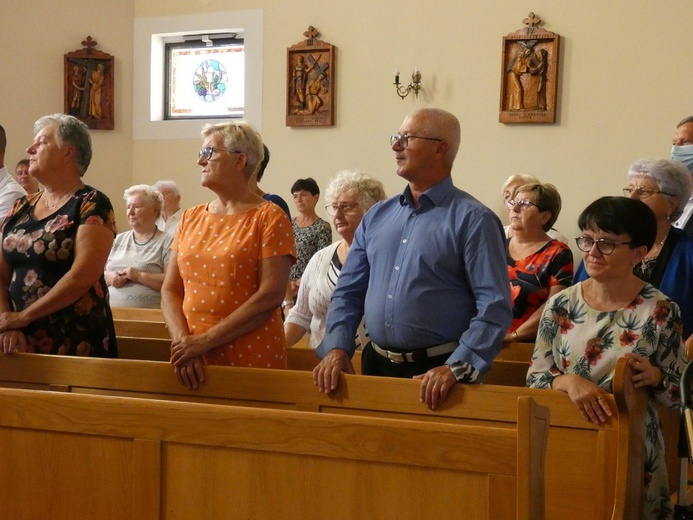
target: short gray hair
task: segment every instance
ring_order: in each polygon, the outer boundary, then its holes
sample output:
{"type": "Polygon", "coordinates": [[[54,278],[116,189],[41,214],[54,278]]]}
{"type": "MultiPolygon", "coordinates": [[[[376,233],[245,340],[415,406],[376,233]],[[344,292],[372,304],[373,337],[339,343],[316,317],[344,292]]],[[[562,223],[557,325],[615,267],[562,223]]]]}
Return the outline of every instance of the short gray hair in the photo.
{"type": "Polygon", "coordinates": [[[165,189],[171,190],[171,192],[180,197],[180,192],[177,186],[174,181],[170,180],[160,180],[156,182],[152,186],[158,190],[165,189]]]}
{"type": "Polygon", "coordinates": [[[134,185],[126,189],[123,196],[124,200],[127,201],[132,196],[139,194],[141,194],[148,205],[154,209],[158,217],[160,216],[164,201],[163,196],[154,186],[143,184],[138,185],[134,185]]]}
{"type": "Polygon", "coordinates": [[[385,199],[386,197],[382,182],[363,172],[346,169],[338,172],[332,179],[327,186],[325,190],[325,195],[326,201],[330,204],[334,203],[341,193],[348,193],[352,194],[357,198],[360,208],[365,212],[377,202],[385,199]]]}
{"type": "Polygon", "coordinates": [[[416,110],[407,117],[412,117],[416,115],[423,115],[422,123],[424,136],[429,137],[438,138],[447,143],[448,147],[446,158],[448,167],[452,168],[454,162],[460,147],[461,137],[461,132],[460,123],[457,117],[453,114],[447,111],[437,108],[429,107],[416,110]]]}
{"type": "Polygon", "coordinates": [[[75,149],[75,164],[78,170],[80,177],[84,175],[92,159],[92,141],[87,125],[73,116],[60,113],[43,116],[34,123],[34,137],[46,127],[53,126],[57,126],[57,141],[60,146],[73,146],[75,149]]]}
{"type": "Polygon", "coordinates": [[[693,123],[693,116],[688,116],[682,120],[677,124],[676,128],[678,128],[684,125],[689,123],[693,123]]]}
{"type": "Polygon", "coordinates": [[[673,161],[666,159],[640,159],[630,166],[627,176],[629,181],[634,177],[641,176],[648,177],[654,180],[657,184],[659,190],[665,194],[669,194],[678,198],[678,206],[670,216],[672,221],[677,220],[681,215],[685,206],[691,195],[691,175],[683,164],[677,161],[673,161]]]}

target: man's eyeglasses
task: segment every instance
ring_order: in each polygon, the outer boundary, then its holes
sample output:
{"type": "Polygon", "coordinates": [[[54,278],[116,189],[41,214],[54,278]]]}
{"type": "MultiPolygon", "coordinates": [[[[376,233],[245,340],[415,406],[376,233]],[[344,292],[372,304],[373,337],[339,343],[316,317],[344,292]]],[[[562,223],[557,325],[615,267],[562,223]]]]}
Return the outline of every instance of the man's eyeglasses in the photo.
{"type": "Polygon", "coordinates": [[[661,191],[655,190],[651,190],[639,187],[633,187],[629,186],[622,189],[625,196],[630,196],[634,193],[639,199],[646,199],[655,194],[660,194],[668,196],[674,196],[673,194],[667,193],[661,191]]]}
{"type": "Polygon", "coordinates": [[[244,153],[237,150],[231,150],[219,148],[216,148],[212,146],[209,146],[202,149],[198,152],[198,159],[204,157],[208,162],[215,152],[222,151],[226,151],[230,153],[244,153]]]}
{"type": "Polygon", "coordinates": [[[522,200],[511,199],[507,201],[506,200],[506,204],[509,209],[513,209],[517,206],[520,211],[526,211],[529,207],[534,206],[541,210],[538,205],[528,200],[524,199],[522,200]]]}
{"type": "Polygon", "coordinates": [[[409,139],[421,139],[440,142],[444,141],[443,139],[412,135],[408,134],[400,135],[401,134],[390,135],[390,145],[393,146],[398,142],[402,149],[407,149],[409,139]]]}
{"type": "Polygon", "coordinates": [[[339,211],[342,215],[347,216],[355,214],[359,211],[360,207],[358,203],[342,203],[340,204],[336,204],[326,205],[325,208],[328,215],[332,217],[339,211]]]}
{"type": "Polygon", "coordinates": [[[611,255],[618,245],[629,245],[633,242],[617,242],[606,239],[595,240],[589,237],[583,237],[585,236],[575,238],[578,249],[584,252],[590,252],[595,244],[596,244],[598,251],[603,255],[611,255]]]}

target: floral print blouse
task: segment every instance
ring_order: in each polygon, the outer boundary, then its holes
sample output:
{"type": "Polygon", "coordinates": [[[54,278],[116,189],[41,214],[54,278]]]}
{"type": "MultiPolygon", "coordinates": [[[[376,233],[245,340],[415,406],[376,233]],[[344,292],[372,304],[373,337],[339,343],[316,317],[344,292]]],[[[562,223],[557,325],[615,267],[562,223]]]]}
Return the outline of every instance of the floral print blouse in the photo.
{"type": "MultiPolygon", "coordinates": [[[[527,386],[538,388],[551,388],[555,377],[565,374],[576,374],[611,392],[616,361],[625,353],[633,352],[648,358],[651,364],[659,368],[669,384],[665,391],[652,391],[652,396],[667,407],[674,407],[680,401],[679,384],[681,373],[686,364],[686,354],[682,339],[682,324],[678,305],[651,285],[645,284],[633,301],[623,308],[609,312],[598,311],[587,304],[582,295],[582,283],[578,283],[549,299],[543,312],[527,378],[527,386]]],[[[664,444],[656,412],[651,400],[646,417],[646,450],[644,518],[659,518],[670,514],[672,506],[670,500],[664,451],[664,444]]]]}
{"type": "MultiPolygon", "coordinates": [[[[44,219],[35,220],[32,209],[39,200],[41,192],[18,199],[3,225],[2,255],[12,272],[8,290],[14,311],[21,311],[45,295],[71,269],[74,259],[74,244],[78,229],[83,225],[104,225],[116,233],[114,214],[110,200],[102,193],[89,186],[83,186],[61,207],[44,219]]],[[[27,351],[36,353],[105,357],[117,357],[117,351],[114,327],[108,300],[108,291],[103,275],[77,301],[52,314],[34,321],[23,330],[27,341],[27,351]]]]}

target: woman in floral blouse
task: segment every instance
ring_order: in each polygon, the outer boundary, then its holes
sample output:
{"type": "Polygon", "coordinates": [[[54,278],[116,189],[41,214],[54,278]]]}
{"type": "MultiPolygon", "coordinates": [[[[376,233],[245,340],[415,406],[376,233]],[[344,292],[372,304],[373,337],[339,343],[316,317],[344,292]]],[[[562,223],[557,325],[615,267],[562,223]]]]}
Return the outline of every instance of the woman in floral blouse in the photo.
{"type": "MultiPolygon", "coordinates": [[[[679,379],[685,363],[685,351],[682,341],[682,325],[678,306],[665,295],[633,274],[633,264],[640,262],[654,242],[657,229],[654,214],[643,202],[622,197],[603,197],[589,205],[579,217],[580,236],[576,240],[590,278],[563,291],[548,301],[541,319],[536,343],[527,377],[527,385],[536,388],[551,388],[566,392],[586,420],[598,424],[606,422],[615,412],[602,396],[611,392],[615,366],[619,357],[628,357],[636,374],[633,378],[634,387],[649,387],[652,398],[669,407],[675,406],[679,398],[679,379]]],[[[668,487],[662,435],[652,400],[646,415],[646,446],[645,489],[643,518],[667,518],[672,509],[668,487]]]]}
{"type": "Polygon", "coordinates": [[[508,240],[508,251],[507,260],[513,310],[513,321],[504,339],[505,343],[516,341],[534,341],[544,305],[548,298],[570,286],[573,273],[573,257],[570,248],[563,242],[551,238],[548,233],[560,214],[562,198],[553,184],[531,183],[517,188],[513,197],[506,202],[510,213],[510,228],[513,234],[508,240]]]}
{"type": "Polygon", "coordinates": [[[115,224],[112,206],[107,196],[81,182],[92,157],[91,140],[87,126],[72,116],[57,114],[36,121],[34,143],[26,150],[30,157],[30,173],[44,186],[45,190],[18,199],[3,225],[0,264],[0,340],[3,352],[12,353],[18,350],[50,354],[109,357],[117,357],[115,335],[103,272],[115,235],[115,224]]]}

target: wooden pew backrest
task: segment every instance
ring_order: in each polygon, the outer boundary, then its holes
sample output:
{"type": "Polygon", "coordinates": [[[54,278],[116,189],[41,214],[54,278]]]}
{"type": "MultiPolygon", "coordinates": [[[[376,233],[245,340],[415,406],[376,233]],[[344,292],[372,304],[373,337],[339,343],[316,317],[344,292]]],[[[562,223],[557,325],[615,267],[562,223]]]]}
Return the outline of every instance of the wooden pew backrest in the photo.
{"type": "Polygon", "coordinates": [[[5,518],[99,518],[105,520],[157,520],[165,518],[215,518],[223,510],[238,518],[449,518],[457,516],[461,502],[469,518],[537,520],[544,518],[542,460],[548,422],[547,411],[525,396],[515,400],[517,430],[489,425],[463,425],[238,407],[10,389],[0,389],[0,480],[0,501],[5,518]],[[25,483],[37,481],[50,492],[33,493],[25,483]],[[455,499],[439,500],[441,493],[455,499]]]}
{"type": "MultiPolygon", "coordinates": [[[[628,383],[617,387],[617,395],[607,397],[618,414],[604,425],[596,426],[586,422],[566,395],[562,392],[490,385],[458,385],[438,411],[432,412],[418,402],[418,381],[344,375],[337,391],[329,396],[317,392],[309,372],[207,367],[205,384],[197,391],[189,391],[179,385],[169,364],[156,362],[70,358],[24,354],[0,357],[0,385],[37,388],[63,388],[74,392],[283,409],[455,424],[493,424],[502,428],[514,427],[516,419],[515,404],[519,396],[528,396],[551,410],[550,427],[546,463],[547,518],[610,519],[616,503],[624,507],[638,507],[641,501],[642,479],[632,479],[631,468],[643,463],[642,454],[630,436],[643,431],[645,422],[639,419],[646,406],[647,394],[642,390],[636,391],[628,383]]],[[[617,376],[628,380],[627,367],[617,376]]]]}

